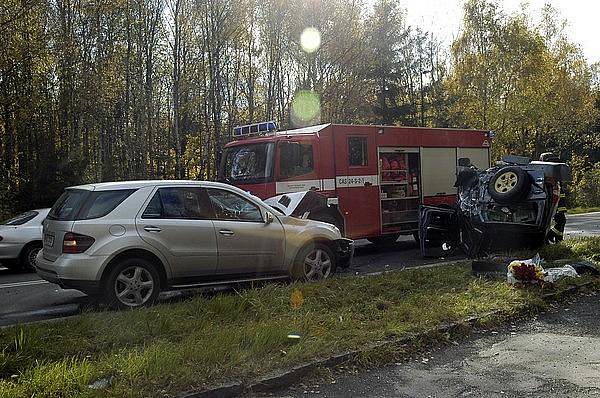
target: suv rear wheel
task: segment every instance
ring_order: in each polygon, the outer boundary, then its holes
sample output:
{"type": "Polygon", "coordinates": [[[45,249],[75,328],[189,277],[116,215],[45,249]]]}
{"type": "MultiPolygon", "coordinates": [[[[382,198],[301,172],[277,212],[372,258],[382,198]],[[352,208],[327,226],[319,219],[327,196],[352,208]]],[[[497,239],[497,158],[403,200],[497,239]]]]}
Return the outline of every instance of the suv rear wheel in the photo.
{"type": "Polygon", "coordinates": [[[321,243],[312,243],[302,248],[296,257],[292,270],[292,275],[294,279],[305,281],[314,281],[328,278],[331,275],[335,272],[336,266],[336,260],[332,251],[325,245],[321,243]]]}
{"type": "Polygon", "coordinates": [[[160,291],[160,278],[155,266],[146,259],[138,258],[130,258],[119,262],[107,277],[104,289],[105,298],[109,305],[120,308],[136,308],[151,305],[157,298],[160,291]]]}

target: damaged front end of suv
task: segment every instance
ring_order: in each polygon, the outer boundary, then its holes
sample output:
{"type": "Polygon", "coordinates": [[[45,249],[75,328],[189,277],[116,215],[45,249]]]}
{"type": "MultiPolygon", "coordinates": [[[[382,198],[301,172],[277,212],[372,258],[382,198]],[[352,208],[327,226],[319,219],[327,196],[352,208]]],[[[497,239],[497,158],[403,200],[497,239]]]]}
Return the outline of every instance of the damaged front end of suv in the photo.
{"type": "Polygon", "coordinates": [[[426,257],[438,257],[447,255],[457,250],[462,250],[471,258],[483,257],[498,251],[541,247],[547,240],[548,233],[557,210],[561,189],[570,179],[570,168],[563,162],[553,162],[531,161],[527,158],[516,156],[507,156],[494,167],[484,170],[478,169],[471,165],[469,159],[460,159],[457,176],[456,186],[458,190],[456,206],[449,208],[422,206],[420,210],[419,230],[422,254],[426,257]]]}

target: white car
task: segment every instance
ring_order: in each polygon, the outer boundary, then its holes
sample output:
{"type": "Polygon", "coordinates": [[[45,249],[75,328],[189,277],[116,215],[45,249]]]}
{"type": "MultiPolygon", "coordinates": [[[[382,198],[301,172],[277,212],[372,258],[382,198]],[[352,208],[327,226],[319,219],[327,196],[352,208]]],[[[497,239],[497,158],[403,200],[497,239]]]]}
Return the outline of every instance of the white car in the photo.
{"type": "Polygon", "coordinates": [[[10,219],[0,224],[0,264],[8,268],[34,270],[37,255],[42,247],[42,222],[46,217],[50,209],[47,208],[28,211],[10,219]]]}
{"type": "Polygon", "coordinates": [[[100,183],[68,188],[57,201],[44,222],[44,246],[37,259],[36,270],[42,278],[66,288],[73,288],[92,295],[99,294],[109,303],[119,307],[138,307],[152,303],[161,290],[230,282],[293,277],[304,280],[324,279],[334,273],[337,266],[344,267],[352,260],[353,242],[342,237],[339,229],[330,224],[278,214],[261,200],[233,186],[213,182],[161,180],[100,183]]]}

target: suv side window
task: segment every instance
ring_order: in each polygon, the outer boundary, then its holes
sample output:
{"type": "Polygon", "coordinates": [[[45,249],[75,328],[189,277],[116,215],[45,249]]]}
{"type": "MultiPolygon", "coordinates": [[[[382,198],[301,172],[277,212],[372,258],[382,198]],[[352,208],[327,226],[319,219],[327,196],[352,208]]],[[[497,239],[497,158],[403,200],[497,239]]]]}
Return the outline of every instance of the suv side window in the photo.
{"type": "Polygon", "coordinates": [[[219,220],[257,222],[263,222],[263,218],[260,209],[254,204],[238,195],[228,191],[219,189],[207,189],[208,195],[212,204],[216,218],[219,220]]]}
{"type": "Polygon", "coordinates": [[[167,219],[212,219],[212,209],[204,190],[199,188],[194,188],[174,187],[172,188],[159,188],[147,206],[142,215],[142,218],[167,219]]]}

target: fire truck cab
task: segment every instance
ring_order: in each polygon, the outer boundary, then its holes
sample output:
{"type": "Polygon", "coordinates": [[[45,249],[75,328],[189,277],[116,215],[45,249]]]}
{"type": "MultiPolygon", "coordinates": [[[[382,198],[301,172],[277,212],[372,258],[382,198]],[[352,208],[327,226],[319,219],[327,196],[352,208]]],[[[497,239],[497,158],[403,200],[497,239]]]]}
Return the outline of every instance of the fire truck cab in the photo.
{"type": "Polygon", "coordinates": [[[282,194],[313,190],[326,197],[328,206],[308,218],[334,223],[348,237],[353,239],[366,238],[372,240],[395,239],[401,234],[415,234],[418,230],[419,204],[452,206],[456,201],[457,190],[454,186],[459,158],[469,158],[473,165],[484,169],[490,166],[491,132],[478,130],[360,125],[326,124],[285,131],[274,131],[274,122],[235,128],[236,140],[227,144],[222,155],[219,173],[220,180],[237,186],[263,199],[282,194]]]}

